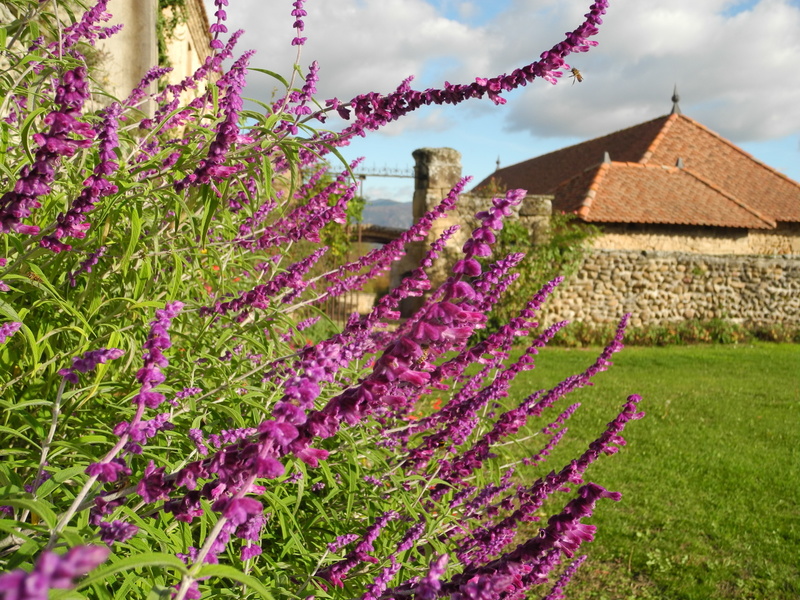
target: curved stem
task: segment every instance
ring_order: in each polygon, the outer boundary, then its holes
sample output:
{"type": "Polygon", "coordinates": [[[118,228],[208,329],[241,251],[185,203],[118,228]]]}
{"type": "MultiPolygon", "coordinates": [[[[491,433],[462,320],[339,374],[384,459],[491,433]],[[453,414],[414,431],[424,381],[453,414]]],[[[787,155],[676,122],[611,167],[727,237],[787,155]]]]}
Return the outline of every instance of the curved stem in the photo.
{"type": "MultiPolygon", "coordinates": [[[[76,513],[93,485],[97,480],[97,475],[92,475],[87,481],[82,488],[65,514],[61,517],[56,526],[51,533],[51,536],[46,548],[48,550],[52,548],[60,533],[76,513]]],[[[119,440],[100,462],[102,464],[106,464],[112,461],[123,448],[127,442],[130,434],[126,432],[120,436],[119,440]]],[[[140,421],[145,409],[144,401],[137,406],[137,411],[130,424],[129,431],[140,421]]]]}

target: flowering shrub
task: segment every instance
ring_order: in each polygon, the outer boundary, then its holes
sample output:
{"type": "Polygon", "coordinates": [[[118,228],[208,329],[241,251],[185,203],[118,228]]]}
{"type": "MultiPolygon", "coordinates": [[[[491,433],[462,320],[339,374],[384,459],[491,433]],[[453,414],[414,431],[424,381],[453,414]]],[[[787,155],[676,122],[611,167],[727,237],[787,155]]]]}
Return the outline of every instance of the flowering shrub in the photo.
{"type": "MultiPolygon", "coordinates": [[[[589,49],[607,3],[593,3],[582,25],[535,62],[500,77],[416,92],[406,80],[394,93],[315,103],[316,62],[262,114],[245,110],[241,97],[251,53],[233,54],[239,33],[223,39],[226,0],[217,0],[211,56],[194,75],[151,96],[145,90],[166,71],[155,66],[129,97],[101,104],[84,57],[87,46],[113,33],[103,0],[68,23],[71,13],[35,0],[5,3],[14,20],[3,29],[0,231],[0,397],[3,403],[0,475],[0,594],[4,599],[213,597],[518,598],[530,592],[557,598],[583,557],[570,561],[595,528],[583,522],[598,500],[620,496],[584,479],[585,470],[602,454],[615,453],[627,421],[640,418],[635,395],[578,458],[541,476],[541,464],[566,431],[564,424],[577,407],[563,407],[565,394],[589,383],[620,347],[624,321],[609,346],[587,370],[513,404],[507,400],[509,385],[564,323],[542,330],[520,354],[511,352],[515,339],[536,329],[536,312],[560,280],[547,284],[507,323],[471,347],[467,342],[510,281],[521,254],[481,266],[510,209],[525,193],[516,189],[489,201],[451,277],[434,291],[425,273],[453,231],[446,231],[417,269],[365,316],[353,315],[335,334],[311,346],[303,332],[322,316],[318,306],[385,273],[407,243],[424,239],[435,219],[454,207],[465,180],[397,241],[352,262],[315,272],[326,252],[319,233],[332,222],[344,224],[356,188],[346,164],[328,179],[319,157],[424,105],[485,97],[502,104],[502,93],[540,77],[554,83],[567,68],[566,56],[589,49]],[[497,444],[522,431],[539,433],[518,472],[493,460],[497,444]],[[397,324],[397,306],[405,297],[425,295],[426,303],[412,319],[397,324]],[[337,133],[314,129],[333,111],[348,121],[337,133]],[[438,411],[412,419],[434,397],[438,411]],[[182,105],[181,93],[197,89],[197,99],[182,105]]],[[[295,45],[303,46],[303,0],[294,1],[295,45]]]]}

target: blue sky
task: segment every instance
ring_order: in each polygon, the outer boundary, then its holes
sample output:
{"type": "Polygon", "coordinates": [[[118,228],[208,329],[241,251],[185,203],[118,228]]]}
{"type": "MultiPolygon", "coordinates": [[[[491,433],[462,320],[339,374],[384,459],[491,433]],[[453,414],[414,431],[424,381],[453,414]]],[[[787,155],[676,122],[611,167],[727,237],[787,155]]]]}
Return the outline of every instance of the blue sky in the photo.
{"type": "MultiPolygon", "coordinates": [[[[349,158],[364,156],[365,169],[413,167],[412,150],[421,147],[452,147],[461,152],[464,175],[473,175],[475,183],[493,172],[497,158],[505,166],[669,113],[673,86],[677,83],[683,112],[733,142],[763,162],[800,182],[800,22],[800,0],[613,0],[596,39],[600,44],[587,54],[574,55],[569,62],[584,72],[584,82],[574,85],[569,78],[554,86],[541,80],[507,96],[508,105],[497,107],[487,100],[449,107],[431,107],[354,143],[343,152],[349,158]]],[[[406,76],[415,75],[415,88],[439,87],[444,80],[468,84],[475,78],[500,74],[532,61],[580,23],[592,0],[308,0],[304,48],[298,64],[306,66],[315,59],[321,63],[320,97],[345,99],[367,91],[389,92],[406,76]]],[[[288,74],[295,58],[290,0],[229,0],[229,27],[246,29],[239,50],[257,49],[252,65],[288,74]]],[[[411,201],[412,180],[368,177],[364,189],[366,197],[411,201]]],[[[268,101],[275,85],[263,75],[252,75],[245,94],[268,101]]]]}

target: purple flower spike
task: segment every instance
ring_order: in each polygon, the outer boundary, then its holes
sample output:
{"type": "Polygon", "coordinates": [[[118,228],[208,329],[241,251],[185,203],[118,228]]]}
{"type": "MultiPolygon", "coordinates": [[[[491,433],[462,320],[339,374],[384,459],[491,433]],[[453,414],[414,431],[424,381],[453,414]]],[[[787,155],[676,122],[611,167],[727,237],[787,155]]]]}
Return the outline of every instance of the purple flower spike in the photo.
{"type": "Polygon", "coordinates": [[[0,233],[15,232],[33,236],[39,232],[39,226],[23,224],[22,220],[31,216],[33,210],[41,205],[38,198],[51,192],[50,184],[55,180],[55,167],[61,158],[73,156],[78,150],[90,146],[96,133],[92,128],[78,120],[84,103],[90,96],[87,79],[87,70],[83,67],[78,67],[63,74],[56,89],[54,101],[59,109],[49,113],[44,119],[44,123],[50,127],[46,133],[37,133],[32,137],[39,147],[35,154],[33,164],[23,166],[18,179],[12,191],[7,192],[0,197],[0,233]]]}
{"type": "Polygon", "coordinates": [[[109,361],[119,358],[124,355],[124,351],[116,348],[92,350],[85,352],[81,357],[73,357],[71,367],[62,369],[58,372],[65,380],[75,384],[79,384],[78,372],[83,373],[87,373],[95,369],[98,364],[104,364],[109,361]]]}
{"type": "Polygon", "coordinates": [[[223,511],[223,515],[230,520],[233,524],[238,525],[244,523],[253,516],[263,514],[263,504],[252,498],[244,497],[230,500],[223,511]]]}
{"type": "Polygon", "coordinates": [[[60,555],[47,550],[39,556],[31,573],[18,569],[0,576],[0,592],[5,600],[42,600],[48,598],[48,591],[52,589],[71,589],[75,584],[75,580],[84,575],[105,561],[111,552],[107,546],[86,545],[73,547],[66,554],[60,555]]]}
{"type": "Polygon", "coordinates": [[[429,568],[428,574],[420,580],[417,586],[415,597],[420,600],[433,600],[438,597],[438,594],[441,588],[441,584],[440,580],[445,572],[448,561],[448,555],[443,554],[432,561],[429,568]]]}
{"type": "Polygon", "coordinates": [[[293,25],[299,35],[292,40],[292,46],[301,46],[306,42],[307,38],[305,37],[299,37],[300,32],[304,31],[304,22],[301,17],[307,16],[307,12],[303,8],[304,0],[297,0],[292,3],[293,9],[290,14],[296,19],[293,25]]]}
{"type": "Polygon", "coordinates": [[[128,476],[132,474],[131,469],[126,464],[123,459],[116,458],[106,462],[93,463],[88,466],[85,471],[89,476],[97,476],[98,480],[105,483],[117,481],[122,476],[128,476]]]}
{"type": "Polygon", "coordinates": [[[164,395],[151,390],[165,380],[160,368],[168,365],[168,361],[160,350],[172,347],[168,332],[171,320],[179,314],[183,307],[183,303],[177,301],[172,303],[168,303],[163,310],[156,310],[156,319],[150,323],[151,329],[144,346],[146,350],[143,367],[138,371],[136,377],[142,387],[140,391],[132,400],[137,404],[143,404],[148,408],[157,408],[165,399],[164,395]]]}
{"type": "Polygon", "coordinates": [[[563,573],[551,590],[542,600],[561,600],[565,599],[564,589],[570,581],[581,565],[586,559],[587,555],[582,555],[571,563],[563,573]]]}
{"type": "MultiPolygon", "coordinates": [[[[57,253],[71,249],[70,245],[60,241],[64,237],[84,238],[90,226],[84,215],[94,209],[97,202],[103,197],[116,193],[119,189],[105,177],[114,174],[118,168],[114,150],[118,145],[117,130],[122,109],[118,103],[114,103],[103,111],[104,119],[102,128],[98,135],[98,156],[100,161],[89,178],[84,183],[84,187],[67,212],[58,215],[56,228],[52,235],[46,236],[40,241],[40,245],[57,253]]],[[[90,273],[92,264],[96,264],[96,260],[87,266],[90,273]]]]}
{"type": "Polygon", "coordinates": [[[104,522],[100,523],[100,536],[102,541],[110,546],[117,542],[124,542],[133,537],[138,531],[138,527],[132,524],[119,520],[115,520],[110,523],[104,522]]]}
{"type": "Polygon", "coordinates": [[[22,323],[16,322],[8,322],[0,325],[0,344],[2,344],[17,331],[22,327],[22,323]]]}

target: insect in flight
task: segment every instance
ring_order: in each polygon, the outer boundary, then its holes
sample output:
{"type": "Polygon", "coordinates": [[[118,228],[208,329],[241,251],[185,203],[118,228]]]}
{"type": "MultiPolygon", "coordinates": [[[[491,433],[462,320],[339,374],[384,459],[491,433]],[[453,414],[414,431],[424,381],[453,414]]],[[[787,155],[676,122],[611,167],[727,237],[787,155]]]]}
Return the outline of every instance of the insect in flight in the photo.
{"type": "Polygon", "coordinates": [[[571,70],[572,73],[573,83],[574,86],[575,81],[580,82],[584,81],[583,80],[583,76],[580,71],[576,68],[573,67],[571,70]]]}

